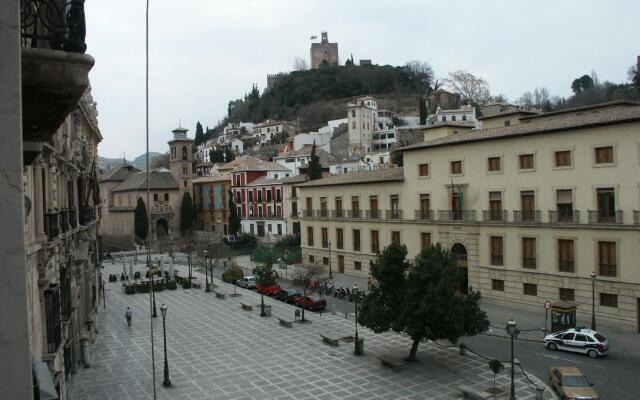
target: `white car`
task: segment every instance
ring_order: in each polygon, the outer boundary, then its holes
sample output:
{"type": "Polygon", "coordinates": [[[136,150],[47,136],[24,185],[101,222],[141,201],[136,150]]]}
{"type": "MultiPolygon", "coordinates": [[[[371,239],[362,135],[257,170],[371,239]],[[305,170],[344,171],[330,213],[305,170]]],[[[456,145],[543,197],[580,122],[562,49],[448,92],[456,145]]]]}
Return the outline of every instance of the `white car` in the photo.
{"type": "Polygon", "coordinates": [[[237,281],[236,284],[241,287],[249,289],[255,289],[256,285],[256,278],[253,276],[247,276],[237,281]]]}
{"type": "Polygon", "coordinates": [[[573,328],[547,335],[544,339],[546,348],[553,351],[558,350],[562,350],[586,354],[592,358],[605,355],[609,348],[607,339],[602,335],[594,330],[581,328],[573,328]]]}

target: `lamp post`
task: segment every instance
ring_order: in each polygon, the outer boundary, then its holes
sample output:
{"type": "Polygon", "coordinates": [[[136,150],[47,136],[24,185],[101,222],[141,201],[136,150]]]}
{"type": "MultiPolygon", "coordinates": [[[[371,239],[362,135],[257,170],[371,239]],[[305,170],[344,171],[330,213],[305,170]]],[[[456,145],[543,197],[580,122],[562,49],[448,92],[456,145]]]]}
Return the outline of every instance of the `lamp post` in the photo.
{"type": "Polygon", "coordinates": [[[514,337],[517,330],[517,326],[514,320],[510,319],[506,327],[507,332],[510,336],[511,340],[511,379],[510,396],[509,400],[516,400],[515,394],[514,377],[514,337]]]}
{"type": "Polygon", "coordinates": [[[331,241],[328,241],[328,245],[329,259],[329,279],[332,279],[332,273],[331,256],[331,241]]]}
{"type": "Polygon", "coordinates": [[[591,328],[592,330],[596,330],[595,308],[595,284],[597,275],[595,271],[590,274],[590,275],[592,283],[592,313],[591,328]]]}
{"type": "Polygon", "coordinates": [[[154,282],[154,278],[153,265],[150,256],[148,256],[148,268],[147,268],[150,274],[150,290],[152,295],[153,309],[152,314],[152,318],[157,318],[157,311],[155,297],[154,282]]]}
{"type": "Polygon", "coordinates": [[[354,296],[355,302],[355,338],[354,355],[361,355],[362,353],[360,346],[359,338],[358,333],[358,324],[357,320],[358,310],[358,291],[359,289],[357,284],[352,285],[352,295],[354,296]]]}
{"type": "Polygon", "coordinates": [[[163,303],[160,308],[163,320],[163,325],[164,347],[164,379],[162,383],[164,387],[171,387],[171,382],[169,378],[169,373],[167,356],[166,333],[166,316],[168,307],[163,303]]]}
{"type": "Polygon", "coordinates": [[[285,271],[285,279],[288,279],[288,250],[286,250],[285,249],[283,257],[284,255],[285,271]]]}
{"type": "Polygon", "coordinates": [[[209,251],[205,250],[203,252],[205,260],[205,277],[206,281],[205,288],[205,292],[210,292],[210,287],[208,275],[209,265],[208,267],[207,260],[208,252],[209,251]]]}

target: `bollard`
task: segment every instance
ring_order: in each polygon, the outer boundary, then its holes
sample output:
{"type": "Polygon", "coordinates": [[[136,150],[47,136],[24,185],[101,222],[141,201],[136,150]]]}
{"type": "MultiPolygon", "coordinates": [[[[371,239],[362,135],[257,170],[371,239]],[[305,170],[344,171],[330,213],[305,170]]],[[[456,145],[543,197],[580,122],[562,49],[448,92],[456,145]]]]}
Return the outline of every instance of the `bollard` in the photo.
{"type": "Polygon", "coordinates": [[[537,385],[539,386],[536,386],[536,400],[543,400],[544,395],[545,387],[541,385],[537,385]]]}
{"type": "Polygon", "coordinates": [[[466,354],[466,347],[464,343],[461,343],[459,346],[459,354],[463,356],[467,355],[466,354]]]}
{"type": "Polygon", "coordinates": [[[336,309],[335,304],[332,304],[331,314],[334,315],[336,315],[336,309]]]}

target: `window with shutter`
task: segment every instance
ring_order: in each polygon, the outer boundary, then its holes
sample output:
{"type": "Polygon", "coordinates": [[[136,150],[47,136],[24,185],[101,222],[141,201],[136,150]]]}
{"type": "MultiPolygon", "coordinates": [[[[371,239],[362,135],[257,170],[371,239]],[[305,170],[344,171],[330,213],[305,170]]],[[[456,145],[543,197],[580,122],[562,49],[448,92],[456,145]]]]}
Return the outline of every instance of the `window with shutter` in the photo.
{"type": "Polygon", "coordinates": [[[598,241],[599,275],[603,276],[612,277],[617,277],[616,248],[616,243],[612,242],[598,241]]]}
{"type": "Polygon", "coordinates": [[[613,163],[614,161],[613,151],[613,147],[611,146],[604,146],[606,147],[601,147],[595,148],[595,160],[596,164],[613,163]]]}
{"type": "Polygon", "coordinates": [[[522,262],[523,268],[532,269],[536,268],[536,238],[522,238],[522,250],[523,258],[522,262]]]}
{"type": "Polygon", "coordinates": [[[534,167],[534,155],[532,154],[523,154],[519,156],[519,159],[520,169],[533,169],[534,167]]]}
{"type": "Polygon", "coordinates": [[[488,160],[488,170],[492,172],[502,171],[501,170],[501,158],[499,157],[489,157],[488,160]]]}
{"type": "Polygon", "coordinates": [[[574,273],[574,241],[567,239],[558,239],[558,270],[561,272],[574,273]]]}
{"type": "Polygon", "coordinates": [[[499,236],[490,236],[490,245],[491,265],[502,266],[503,264],[503,238],[499,236]]]}
{"type": "Polygon", "coordinates": [[[556,151],[555,154],[555,166],[558,167],[564,167],[571,166],[571,151],[567,150],[565,151],[556,151]]]}

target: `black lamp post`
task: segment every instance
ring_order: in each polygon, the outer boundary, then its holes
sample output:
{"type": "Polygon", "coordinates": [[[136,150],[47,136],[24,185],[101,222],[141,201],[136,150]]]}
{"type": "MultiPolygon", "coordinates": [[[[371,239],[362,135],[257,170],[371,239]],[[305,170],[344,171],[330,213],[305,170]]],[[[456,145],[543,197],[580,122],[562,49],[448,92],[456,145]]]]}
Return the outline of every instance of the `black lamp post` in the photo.
{"type": "Polygon", "coordinates": [[[210,286],[208,275],[209,266],[207,263],[208,250],[204,250],[203,253],[204,253],[205,263],[205,280],[206,278],[205,292],[209,292],[211,291],[210,286]]]}
{"type": "Polygon", "coordinates": [[[329,259],[329,279],[332,279],[332,273],[331,256],[331,241],[328,241],[328,245],[329,259]]]}
{"type": "Polygon", "coordinates": [[[517,325],[512,318],[507,324],[506,328],[507,332],[510,336],[511,340],[511,377],[510,400],[516,400],[515,394],[514,375],[514,337],[516,333],[517,329],[517,325]]]}
{"type": "Polygon", "coordinates": [[[164,387],[171,387],[171,382],[169,376],[169,372],[167,356],[166,332],[166,316],[168,307],[163,303],[160,308],[163,320],[163,325],[164,347],[164,379],[162,383],[164,387]]]}
{"type": "Polygon", "coordinates": [[[150,257],[148,257],[148,270],[150,274],[150,288],[152,296],[153,308],[152,314],[152,318],[158,318],[155,298],[154,281],[153,265],[151,261],[150,257]]]}
{"type": "Polygon", "coordinates": [[[358,324],[357,320],[358,310],[358,289],[359,291],[357,284],[352,285],[352,295],[354,296],[355,302],[355,338],[354,355],[361,355],[362,353],[360,346],[359,338],[358,333],[358,324]]]}
{"type": "Polygon", "coordinates": [[[590,275],[592,283],[592,313],[591,328],[592,330],[596,330],[595,308],[595,284],[597,275],[595,271],[590,274],[590,275]]]}

